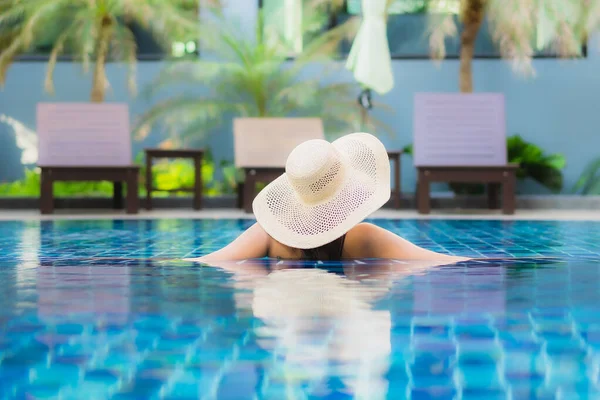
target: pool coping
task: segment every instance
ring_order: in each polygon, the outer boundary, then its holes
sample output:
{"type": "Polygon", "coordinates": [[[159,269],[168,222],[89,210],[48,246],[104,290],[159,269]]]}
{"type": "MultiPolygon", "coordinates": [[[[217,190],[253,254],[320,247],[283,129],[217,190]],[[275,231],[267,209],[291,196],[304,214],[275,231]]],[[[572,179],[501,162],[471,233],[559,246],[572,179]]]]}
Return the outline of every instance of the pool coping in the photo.
{"type": "MultiPolygon", "coordinates": [[[[138,214],[129,215],[120,210],[76,209],[61,209],[50,215],[42,215],[36,210],[0,210],[0,221],[92,220],[144,220],[167,219],[254,219],[254,215],[245,213],[241,210],[233,209],[208,209],[197,211],[189,209],[161,209],[149,211],[143,210],[138,214]]],[[[503,215],[498,211],[453,209],[435,210],[430,215],[420,215],[414,210],[398,210],[382,209],[371,215],[368,219],[392,219],[435,220],[485,220],[518,221],[591,221],[600,222],[600,212],[596,210],[519,210],[513,215],[503,215]]]]}
{"type": "MultiPolygon", "coordinates": [[[[600,210],[600,195],[571,195],[560,194],[556,195],[517,195],[517,209],[528,209],[535,210],[539,209],[600,210]]],[[[455,208],[468,209],[485,209],[487,205],[487,196],[456,196],[448,192],[437,192],[431,199],[432,208],[451,209],[455,208]]],[[[71,197],[69,198],[55,198],[56,208],[94,209],[112,208],[112,198],[104,197],[71,197]]],[[[39,210],[39,199],[35,197],[0,197],[0,210],[39,210]]],[[[186,209],[191,207],[193,198],[189,196],[181,197],[153,197],[153,207],[169,209],[179,208],[186,209]]],[[[203,197],[203,207],[207,209],[227,209],[236,207],[237,199],[233,194],[214,197],[203,197]]],[[[404,193],[401,198],[401,209],[416,209],[416,202],[415,195],[411,193],[404,193]]],[[[140,206],[145,207],[145,198],[140,196],[140,206]]],[[[385,207],[391,208],[394,203],[390,200],[385,207]]]]}

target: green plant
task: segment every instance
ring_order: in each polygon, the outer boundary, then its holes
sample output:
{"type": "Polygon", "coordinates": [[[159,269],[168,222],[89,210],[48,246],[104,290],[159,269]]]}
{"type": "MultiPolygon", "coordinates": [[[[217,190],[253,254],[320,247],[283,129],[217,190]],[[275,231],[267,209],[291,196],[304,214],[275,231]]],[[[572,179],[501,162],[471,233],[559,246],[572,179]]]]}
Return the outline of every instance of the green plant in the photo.
{"type": "Polygon", "coordinates": [[[243,171],[235,166],[231,161],[227,160],[221,160],[220,165],[222,175],[223,179],[220,181],[215,181],[215,190],[223,194],[235,194],[237,190],[238,186],[244,179],[243,171]]]}
{"type": "Polygon", "coordinates": [[[600,157],[599,157],[588,164],[571,191],[573,193],[578,193],[584,195],[596,195],[600,194],[600,157]]]}
{"type": "MultiPolygon", "coordinates": [[[[356,100],[357,84],[324,79],[337,72],[335,64],[328,61],[342,39],[346,38],[354,25],[346,23],[323,34],[308,43],[301,54],[290,61],[284,51],[286,44],[285,40],[274,33],[266,34],[260,16],[254,37],[247,37],[228,21],[217,19],[216,36],[208,44],[214,53],[212,57],[191,62],[173,64],[164,69],[155,81],[147,87],[146,95],[151,97],[164,88],[179,84],[184,93],[157,104],[141,117],[137,129],[148,132],[148,127],[159,121],[163,123],[173,137],[186,142],[234,117],[319,117],[323,120],[326,134],[331,135],[346,133],[359,122],[360,108],[356,100]],[[196,85],[200,88],[199,95],[189,94],[189,88],[196,85]],[[319,71],[309,71],[309,67],[319,71]]],[[[385,126],[372,118],[367,122],[370,128],[385,126]]]]}
{"type": "MultiPolygon", "coordinates": [[[[54,184],[54,192],[57,197],[73,197],[77,196],[84,197],[105,196],[107,197],[112,196],[113,185],[109,182],[58,182],[54,184]]],[[[16,182],[0,183],[0,196],[11,197],[39,197],[40,193],[40,173],[38,168],[26,168],[24,178],[16,182]]]]}
{"type": "MultiPolygon", "coordinates": [[[[508,162],[520,164],[517,173],[517,178],[522,180],[528,178],[532,179],[553,192],[561,192],[563,185],[563,176],[562,171],[567,163],[563,155],[558,154],[546,155],[540,147],[524,140],[520,135],[514,135],[507,138],[507,156],[508,162]]],[[[485,189],[484,185],[479,184],[451,183],[449,186],[454,193],[459,194],[475,195],[484,193],[485,189]]],[[[413,155],[413,146],[411,144],[404,147],[404,154],[413,155]]]]}
{"type": "MultiPolygon", "coordinates": [[[[177,191],[176,188],[192,188],[194,184],[195,170],[193,163],[186,160],[162,160],[154,164],[152,169],[153,187],[158,188],[153,194],[159,197],[170,196],[188,196],[189,192],[177,191]]],[[[202,165],[203,195],[208,196],[219,196],[225,194],[232,194],[236,192],[237,185],[241,180],[241,173],[231,162],[223,160],[219,164],[223,177],[222,181],[215,178],[216,168],[211,150],[206,150],[202,165]]],[[[113,192],[112,182],[101,182],[58,182],[54,184],[54,192],[57,197],[111,197],[113,192]]],[[[24,178],[14,182],[0,183],[0,196],[7,197],[40,197],[40,172],[38,168],[26,168],[24,178]]],[[[140,153],[136,158],[136,163],[141,165],[139,193],[142,197],[146,194],[145,187],[145,177],[146,167],[143,159],[144,155],[140,153]]]]}
{"type": "Polygon", "coordinates": [[[122,61],[128,64],[130,90],[135,91],[135,67],[137,56],[137,47],[132,29],[132,24],[137,24],[151,31],[161,44],[170,46],[173,41],[195,36],[199,29],[196,1],[192,0],[57,0],[3,0],[0,9],[0,43],[6,38],[10,38],[10,45],[5,46],[0,56],[0,83],[5,81],[7,71],[16,56],[29,51],[38,45],[48,44],[51,48],[46,78],[45,87],[48,92],[53,93],[53,73],[59,56],[68,51],[75,59],[83,63],[84,70],[88,71],[90,63],[94,63],[93,80],[91,100],[95,102],[103,102],[107,85],[105,66],[108,59],[122,61]]]}
{"type": "Polygon", "coordinates": [[[508,160],[512,163],[518,163],[517,177],[520,179],[531,178],[550,190],[554,192],[560,192],[563,187],[563,176],[562,171],[566,165],[566,160],[564,156],[560,154],[553,154],[549,155],[545,154],[542,149],[535,145],[526,141],[520,135],[512,135],[507,141],[508,160]]]}
{"type": "MultiPolygon", "coordinates": [[[[152,169],[153,187],[159,189],[155,192],[158,196],[179,195],[189,195],[189,193],[182,191],[177,191],[176,188],[193,188],[195,177],[195,168],[193,163],[188,160],[167,160],[165,159],[154,163],[152,169]]],[[[234,192],[237,182],[232,183],[228,181],[228,177],[223,172],[224,180],[218,180],[215,178],[216,168],[215,162],[211,149],[206,149],[204,155],[201,169],[203,186],[203,194],[207,196],[217,196],[234,192]]],[[[144,154],[140,153],[136,158],[136,163],[141,164],[141,187],[145,187],[146,167],[144,161],[144,154]]],[[[220,163],[221,168],[228,165],[227,161],[222,160],[220,163]]]]}
{"type": "Polygon", "coordinates": [[[26,168],[25,171],[25,175],[23,179],[15,182],[10,182],[0,183],[0,196],[7,197],[14,197],[18,196],[29,197],[37,197],[40,193],[40,174],[38,170],[26,168]]]}

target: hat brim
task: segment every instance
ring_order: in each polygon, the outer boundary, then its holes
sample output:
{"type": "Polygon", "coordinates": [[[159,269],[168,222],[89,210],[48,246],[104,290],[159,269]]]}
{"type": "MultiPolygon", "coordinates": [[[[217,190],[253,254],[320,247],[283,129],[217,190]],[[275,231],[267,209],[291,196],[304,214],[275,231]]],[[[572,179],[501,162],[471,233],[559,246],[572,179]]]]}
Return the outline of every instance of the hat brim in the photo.
{"type": "Polygon", "coordinates": [[[346,158],[348,170],[339,190],[327,200],[317,205],[305,205],[296,194],[285,173],[266,186],[256,197],[253,202],[253,211],[258,222],[271,237],[287,246],[300,249],[316,248],[338,239],[386,203],[391,196],[389,159],[385,147],[378,139],[368,133],[356,133],[342,137],[331,144],[346,158]]]}

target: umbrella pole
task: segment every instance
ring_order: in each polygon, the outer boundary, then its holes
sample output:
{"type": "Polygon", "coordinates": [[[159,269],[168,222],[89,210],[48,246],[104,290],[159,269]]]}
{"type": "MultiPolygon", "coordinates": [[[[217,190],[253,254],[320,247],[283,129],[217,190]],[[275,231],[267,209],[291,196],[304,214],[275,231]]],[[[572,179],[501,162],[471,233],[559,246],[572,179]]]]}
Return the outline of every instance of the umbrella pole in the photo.
{"type": "Polygon", "coordinates": [[[361,107],[361,124],[360,128],[361,132],[364,132],[366,127],[366,123],[368,116],[368,111],[365,107],[361,107]]]}
{"type": "Polygon", "coordinates": [[[368,118],[368,114],[369,110],[373,107],[372,102],[372,98],[371,89],[367,88],[364,88],[359,95],[358,102],[361,108],[361,112],[360,121],[361,126],[360,128],[363,133],[365,131],[366,125],[368,118]]]}

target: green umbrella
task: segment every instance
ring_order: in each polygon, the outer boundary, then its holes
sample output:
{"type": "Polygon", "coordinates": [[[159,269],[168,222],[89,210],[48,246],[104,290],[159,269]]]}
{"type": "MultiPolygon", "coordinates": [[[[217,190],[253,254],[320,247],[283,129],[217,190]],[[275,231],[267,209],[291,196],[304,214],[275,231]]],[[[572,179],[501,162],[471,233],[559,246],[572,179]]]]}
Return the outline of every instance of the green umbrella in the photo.
{"type": "Polygon", "coordinates": [[[386,16],[387,0],[362,0],[362,11],[363,19],[347,60],[346,67],[353,72],[355,79],[365,87],[371,89],[380,94],[385,94],[393,88],[394,84],[389,46],[387,37],[386,16]]]}

